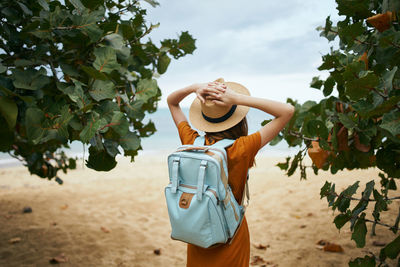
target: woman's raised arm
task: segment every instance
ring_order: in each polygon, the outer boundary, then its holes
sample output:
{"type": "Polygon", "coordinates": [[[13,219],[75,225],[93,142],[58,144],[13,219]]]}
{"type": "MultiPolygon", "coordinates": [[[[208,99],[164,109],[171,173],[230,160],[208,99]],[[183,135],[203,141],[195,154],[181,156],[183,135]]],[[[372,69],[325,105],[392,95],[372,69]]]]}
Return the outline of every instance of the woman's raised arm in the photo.
{"type": "Polygon", "coordinates": [[[289,104],[271,100],[249,96],[235,93],[231,90],[226,90],[226,93],[220,93],[212,94],[213,100],[216,104],[225,105],[242,105],[247,106],[258,109],[275,116],[275,118],[259,130],[261,137],[261,147],[265,146],[269,142],[281,131],[290,120],[294,114],[295,108],[289,104]]]}

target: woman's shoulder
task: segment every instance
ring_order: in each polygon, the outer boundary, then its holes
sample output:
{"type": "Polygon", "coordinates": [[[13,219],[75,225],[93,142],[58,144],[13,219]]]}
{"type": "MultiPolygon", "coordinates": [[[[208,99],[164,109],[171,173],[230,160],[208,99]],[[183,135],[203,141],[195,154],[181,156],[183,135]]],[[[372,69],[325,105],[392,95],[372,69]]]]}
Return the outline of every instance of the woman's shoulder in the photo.
{"type": "Polygon", "coordinates": [[[232,156],[241,157],[247,155],[251,156],[249,157],[254,157],[257,153],[260,148],[261,144],[261,137],[259,132],[258,131],[254,133],[246,136],[242,136],[236,139],[232,146],[227,149],[228,153],[232,155],[232,156]]]}
{"type": "Polygon", "coordinates": [[[181,141],[181,142],[183,145],[188,144],[193,144],[194,141],[197,136],[199,136],[198,132],[192,129],[188,122],[187,121],[183,121],[178,124],[178,130],[181,141]]]}
{"type": "Polygon", "coordinates": [[[259,131],[256,132],[246,136],[242,136],[235,140],[234,144],[235,144],[247,147],[247,149],[248,149],[252,148],[257,150],[257,152],[260,148],[261,142],[261,136],[259,131]]]}

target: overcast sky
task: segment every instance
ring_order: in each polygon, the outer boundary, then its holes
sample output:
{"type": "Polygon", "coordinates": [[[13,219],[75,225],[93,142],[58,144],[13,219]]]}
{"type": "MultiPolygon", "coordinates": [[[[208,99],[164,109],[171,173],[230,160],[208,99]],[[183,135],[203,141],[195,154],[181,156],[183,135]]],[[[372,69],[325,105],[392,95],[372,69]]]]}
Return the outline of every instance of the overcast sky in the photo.
{"type": "MultiPolygon", "coordinates": [[[[321,55],[327,53],[333,44],[319,36],[319,32],[314,29],[318,26],[324,25],[326,17],[338,18],[335,0],[292,0],[278,1],[256,0],[247,1],[229,0],[159,0],[160,6],[153,8],[143,1],[143,6],[148,9],[147,21],[154,24],[160,21],[160,27],[154,30],[150,35],[153,42],[159,44],[159,40],[167,38],[175,38],[183,31],[188,31],[196,40],[197,48],[192,55],[188,55],[178,60],[172,60],[167,72],[157,79],[163,94],[159,107],[166,107],[166,96],[172,91],[197,82],[208,82],[222,76],[226,81],[233,81],[238,82],[246,86],[254,96],[285,102],[287,97],[298,100],[301,104],[307,100],[318,100],[323,97],[322,92],[308,86],[313,76],[327,75],[316,70],[321,63],[321,55]]],[[[190,106],[194,96],[182,101],[182,106],[190,106]]]]}

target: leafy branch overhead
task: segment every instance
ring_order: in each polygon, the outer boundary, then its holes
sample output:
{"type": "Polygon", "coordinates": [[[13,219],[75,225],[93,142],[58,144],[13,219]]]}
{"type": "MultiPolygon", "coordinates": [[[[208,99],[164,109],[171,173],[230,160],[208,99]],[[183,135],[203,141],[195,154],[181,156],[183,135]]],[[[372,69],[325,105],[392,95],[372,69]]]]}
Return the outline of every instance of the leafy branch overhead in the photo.
{"type": "MultiPolygon", "coordinates": [[[[339,212],[334,221],[338,229],[349,223],[353,239],[358,247],[364,247],[366,242],[367,224],[372,224],[371,234],[375,234],[376,224],[386,227],[398,235],[400,216],[400,209],[396,218],[389,222],[382,222],[380,213],[387,211],[390,204],[400,200],[400,195],[392,195],[396,190],[400,172],[400,0],[336,0],[340,21],[334,22],[327,16],[324,26],[317,28],[321,36],[330,41],[338,40],[338,47],[331,47],[330,52],[322,56],[322,63],[317,69],[328,73],[327,78],[313,77],[309,87],[322,91],[324,98],[320,101],[307,101],[301,105],[288,97],[287,102],[295,106],[296,112],[286,127],[270,144],[274,145],[285,139],[290,147],[300,146],[300,151],[293,157],[287,157],[285,162],[276,164],[291,177],[299,167],[301,179],[306,179],[307,175],[306,169],[310,167],[316,175],[321,169],[335,174],[340,170],[364,169],[375,166],[381,171],[379,175],[380,183],[373,181],[367,183],[360,199],[354,196],[359,186],[358,181],[340,193],[336,193],[334,184],[327,182],[321,190],[321,198],[326,198],[332,209],[339,212]],[[312,166],[305,166],[303,160],[307,154],[312,159],[312,166]],[[372,214],[367,214],[366,209],[372,201],[375,205],[372,214]]],[[[393,241],[386,245],[379,254],[356,259],[350,262],[349,266],[387,266],[386,259],[396,259],[399,265],[400,238],[396,237],[393,241]]]]}
{"type": "MultiPolygon", "coordinates": [[[[187,32],[182,32],[177,39],[167,39],[155,44],[146,36],[160,24],[150,24],[145,21],[146,10],[141,7],[141,2],[136,0],[122,1],[104,0],[30,1],[26,0],[10,1],[0,0],[0,122],[5,126],[0,129],[1,144],[0,151],[5,152],[23,161],[31,173],[50,179],[55,177],[60,169],[65,172],[76,167],[75,158],[69,158],[62,152],[62,148],[69,148],[69,142],[76,140],[90,145],[86,166],[101,171],[108,171],[116,166],[115,156],[124,150],[124,156],[130,156],[132,161],[141,148],[140,139],[152,135],[156,130],[152,121],[145,123],[145,114],[155,111],[162,92],[154,78],[166,72],[172,58],[177,59],[193,52],[195,48],[195,39],[187,32]]],[[[154,7],[158,5],[157,1],[145,0],[154,7]]],[[[56,181],[62,181],[57,177],[56,181]]]]}

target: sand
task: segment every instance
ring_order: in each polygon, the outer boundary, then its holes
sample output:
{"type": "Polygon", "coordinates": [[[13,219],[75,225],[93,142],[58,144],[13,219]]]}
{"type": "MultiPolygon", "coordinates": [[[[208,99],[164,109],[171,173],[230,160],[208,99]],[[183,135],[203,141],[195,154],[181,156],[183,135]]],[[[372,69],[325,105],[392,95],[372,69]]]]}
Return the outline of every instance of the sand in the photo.
{"type": "MultiPolygon", "coordinates": [[[[126,158],[120,158],[118,166],[110,172],[96,172],[82,166],[82,161],[78,161],[78,169],[59,175],[65,181],[62,185],[30,175],[25,167],[0,168],[0,266],[47,266],[51,258],[61,255],[62,266],[185,266],[186,246],[183,242],[170,240],[170,226],[163,192],[168,180],[165,154],[140,156],[133,164],[126,158]],[[25,205],[32,208],[32,213],[21,213],[25,205]],[[9,243],[13,238],[16,243],[9,243]]],[[[308,170],[308,180],[300,181],[298,171],[293,177],[288,177],[274,164],[285,161],[283,157],[268,157],[260,155],[257,159],[257,166],[250,171],[250,186],[251,198],[247,213],[251,242],[251,258],[258,256],[262,258],[259,265],[272,266],[346,266],[350,259],[365,255],[366,251],[378,252],[380,248],[372,245],[372,241],[388,242],[395,237],[386,227],[377,226],[377,235],[372,237],[368,234],[365,248],[356,249],[348,224],[339,232],[332,222],[335,215],[329,208],[325,199],[320,200],[319,191],[326,180],[335,182],[339,190],[359,179],[362,188],[356,192],[360,195],[366,182],[378,177],[378,170],[373,168],[340,172],[335,175],[323,171],[317,176],[308,170]],[[316,247],[316,243],[321,239],[338,244],[345,251],[341,253],[326,252],[316,247]],[[266,250],[255,248],[258,244],[267,246],[266,250]]],[[[396,202],[390,206],[390,210],[382,214],[382,220],[393,224],[400,204],[396,202]]]]}

